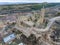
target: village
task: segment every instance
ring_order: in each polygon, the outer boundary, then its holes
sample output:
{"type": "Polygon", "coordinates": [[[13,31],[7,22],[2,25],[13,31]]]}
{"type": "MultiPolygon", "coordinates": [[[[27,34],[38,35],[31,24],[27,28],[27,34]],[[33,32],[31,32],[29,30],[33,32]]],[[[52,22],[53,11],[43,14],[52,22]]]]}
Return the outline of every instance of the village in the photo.
{"type": "Polygon", "coordinates": [[[42,10],[35,10],[31,11],[19,12],[18,14],[18,11],[15,11],[16,13],[9,14],[11,13],[7,14],[3,14],[3,16],[1,13],[0,18],[0,45],[59,45],[60,43],[60,32],[59,34],[60,30],[60,14],[58,17],[58,15],[60,12],[59,8],[60,9],[57,5],[54,9],[54,7],[46,8],[44,6],[40,9],[42,10]]]}

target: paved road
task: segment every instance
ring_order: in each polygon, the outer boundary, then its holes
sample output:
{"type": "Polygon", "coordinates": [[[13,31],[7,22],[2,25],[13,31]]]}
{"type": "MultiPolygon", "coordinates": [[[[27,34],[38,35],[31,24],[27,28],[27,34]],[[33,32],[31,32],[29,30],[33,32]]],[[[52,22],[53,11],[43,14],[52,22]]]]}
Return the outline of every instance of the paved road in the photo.
{"type": "Polygon", "coordinates": [[[52,26],[55,21],[55,20],[59,20],[60,18],[60,16],[57,17],[55,17],[49,20],[49,23],[48,23],[46,28],[44,29],[35,28],[33,27],[29,28],[19,27],[15,26],[15,28],[16,28],[20,31],[26,36],[28,37],[29,36],[32,34],[35,34],[36,38],[38,35],[39,37],[41,32],[49,31],[50,27],[52,26]]]}
{"type": "Polygon", "coordinates": [[[35,28],[33,29],[39,32],[42,32],[49,31],[50,27],[52,26],[55,21],[60,19],[60,16],[56,17],[55,17],[49,20],[49,21],[46,28],[45,29],[41,29],[35,28]]]}
{"type": "Polygon", "coordinates": [[[31,33],[32,34],[39,35],[37,33],[48,31],[49,31],[50,27],[52,26],[55,21],[55,20],[59,20],[60,18],[60,16],[57,17],[55,17],[49,20],[49,23],[48,23],[46,28],[44,29],[40,29],[32,27],[31,28],[27,28],[19,27],[19,29],[16,25],[15,29],[16,28],[20,30],[18,31],[24,32],[22,33],[28,37],[31,33]]]}

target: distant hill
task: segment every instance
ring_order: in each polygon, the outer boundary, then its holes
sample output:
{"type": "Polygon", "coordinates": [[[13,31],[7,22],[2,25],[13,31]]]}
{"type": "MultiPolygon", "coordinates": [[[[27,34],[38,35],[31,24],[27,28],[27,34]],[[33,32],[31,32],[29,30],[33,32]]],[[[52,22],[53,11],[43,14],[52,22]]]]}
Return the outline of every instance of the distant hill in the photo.
{"type": "Polygon", "coordinates": [[[11,13],[22,12],[35,10],[40,10],[44,5],[45,8],[49,7],[53,7],[59,5],[60,5],[60,3],[20,3],[12,4],[8,3],[6,6],[6,4],[4,5],[0,5],[0,14],[4,14],[11,13]]]}

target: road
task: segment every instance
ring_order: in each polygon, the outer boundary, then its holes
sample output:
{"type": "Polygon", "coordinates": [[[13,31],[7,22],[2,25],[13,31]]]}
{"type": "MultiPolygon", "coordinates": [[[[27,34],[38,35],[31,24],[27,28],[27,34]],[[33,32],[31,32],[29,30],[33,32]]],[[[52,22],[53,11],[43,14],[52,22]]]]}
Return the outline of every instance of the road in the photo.
{"type": "MultiPolygon", "coordinates": [[[[52,26],[55,21],[55,20],[59,20],[60,18],[60,16],[59,16],[57,17],[56,17],[49,19],[49,21],[45,29],[36,28],[36,27],[27,28],[15,26],[15,28],[22,32],[24,35],[28,37],[32,34],[33,34],[37,37],[39,37],[42,31],[43,32],[49,31],[50,27],[52,26]]],[[[4,29],[4,28],[3,27],[3,29],[4,29]]]]}
{"type": "Polygon", "coordinates": [[[51,19],[50,19],[45,29],[41,29],[35,28],[33,29],[39,32],[42,32],[49,31],[50,27],[52,26],[55,21],[60,19],[60,16],[56,17],[55,17],[51,19]]]}
{"type": "MultiPolygon", "coordinates": [[[[21,31],[24,35],[26,35],[27,37],[30,36],[30,34],[35,34],[36,36],[38,36],[38,34],[36,34],[41,32],[46,32],[46,31],[49,31],[50,28],[53,24],[55,22],[55,20],[59,20],[60,19],[60,16],[49,19],[49,21],[45,29],[34,28],[34,27],[31,27],[31,28],[23,28],[23,27],[17,27],[16,25],[15,28],[19,29],[19,31],[21,31]]],[[[40,35],[40,34],[39,35],[40,35]]]]}

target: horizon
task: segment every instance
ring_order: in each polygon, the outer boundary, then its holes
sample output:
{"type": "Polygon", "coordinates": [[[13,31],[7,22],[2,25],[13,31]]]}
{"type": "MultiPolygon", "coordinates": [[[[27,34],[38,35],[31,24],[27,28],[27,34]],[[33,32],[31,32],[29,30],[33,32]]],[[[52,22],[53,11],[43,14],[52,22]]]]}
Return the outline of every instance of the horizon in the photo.
{"type": "MultiPolygon", "coordinates": [[[[33,3],[39,3],[37,2],[0,2],[0,5],[6,5],[17,4],[22,4],[33,3]]],[[[60,3],[60,2],[46,2],[49,3],[60,3]]],[[[40,3],[45,3],[43,2],[42,2],[40,3]]]]}

